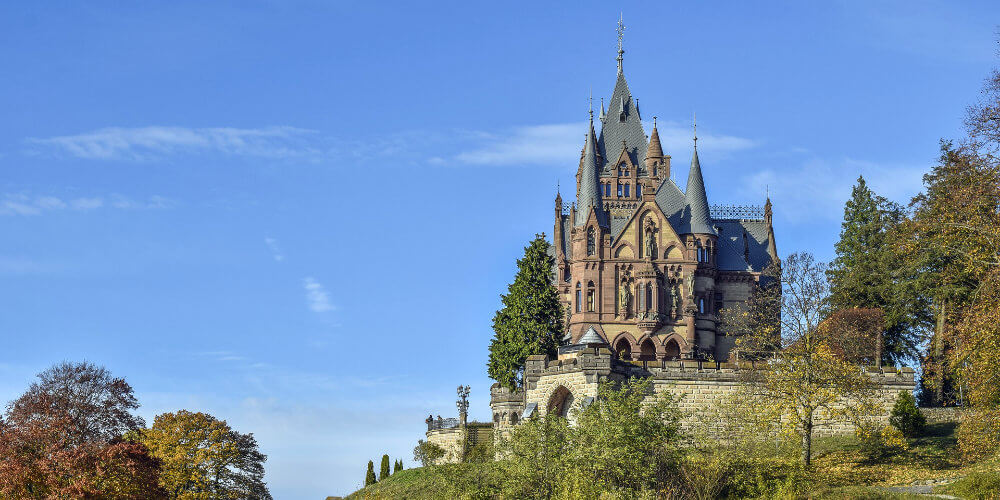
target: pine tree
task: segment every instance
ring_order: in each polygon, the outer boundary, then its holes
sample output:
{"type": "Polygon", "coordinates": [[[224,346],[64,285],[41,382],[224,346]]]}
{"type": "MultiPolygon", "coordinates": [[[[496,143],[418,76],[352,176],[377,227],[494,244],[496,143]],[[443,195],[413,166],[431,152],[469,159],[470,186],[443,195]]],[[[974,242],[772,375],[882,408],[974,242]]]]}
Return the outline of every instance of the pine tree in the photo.
{"type": "Polygon", "coordinates": [[[383,454],[381,461],[380,470],[378,480],[381,481],[390,476],[389,456],[387,454],[383,454]]]}
{"type": "Polygon", "coordinates": [[[561,305],[553,281],[554,258],[548,254],[549,244],[542,233],[536,236],[525,249],[524,258],[517,260],[518,270],[513,283],[509,285],[507,294],[501,296],[503,307],[494,315],[493,328],[495,335],[489,348],[488,375],[500,384],[513,390],[520,386],[524,366],[528,355],[540,354],[555,355],[558,339],[563,327],[561,305]]]}
{"type": "Polygon", "coordinates": [[[859,177],[845,206],[840,240],[835,245],[836,256],[827,273],[831,289],[830,303],[833,309],[876,308],[884,311],[886,322],[882,349],[883,361],[897,363],[916,356],[919,341],[912,302],[909,298],[915,294],[905,288],[911,285],[900,277],[901,262],[889,241],[890,233],[899,225],[903,217],[903,207],[877,195],[869,189],[863,177],[859,177]]]}
{"type": "Polygon", "coordinates": [[[373,484],[377,482],[375,474],[374,469],[373,461],[369,460],[367,470],[365,481],[365,485],[366,487],[373,484]]]}

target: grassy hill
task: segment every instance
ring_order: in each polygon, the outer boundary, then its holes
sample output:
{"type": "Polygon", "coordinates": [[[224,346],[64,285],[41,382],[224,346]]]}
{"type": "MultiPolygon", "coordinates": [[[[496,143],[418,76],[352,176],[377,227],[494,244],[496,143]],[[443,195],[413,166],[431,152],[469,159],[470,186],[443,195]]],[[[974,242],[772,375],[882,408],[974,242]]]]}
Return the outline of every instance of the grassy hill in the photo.
{"type": "MultiPolygon", "coordinates": [[[[899,499],[932,498],[929,493],[952,495],[959,498],[1000,499],[1000,465],[995,461],[966,466],[959,463],[954,434],[955,424],[946,423],[929,426],[924,436],[911,440],[907,451],[877,462],[869,462],[860,454],[858,442],[852,438],[818,439],[813,471],[791,486],[792,491],[773,492],[765,497],[832,499],[899,499]]],[[[352,493],[346,499],[423,499],[468,498],[499,490],[482,486],[496,484],[501,480],[492,464],[473,464],[469,463],[403,470],[381,482],[352,493]]]]}

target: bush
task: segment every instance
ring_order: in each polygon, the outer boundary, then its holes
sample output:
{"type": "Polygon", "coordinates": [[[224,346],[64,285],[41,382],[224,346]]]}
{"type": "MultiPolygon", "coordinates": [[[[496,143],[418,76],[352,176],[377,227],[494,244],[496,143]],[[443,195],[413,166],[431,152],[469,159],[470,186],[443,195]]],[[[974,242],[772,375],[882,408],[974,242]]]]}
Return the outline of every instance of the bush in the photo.
{"type": "Polygon", "coordinates": [[[904,451],[907,447],[903,433],[897,428],[893,426],[883,426],[872,423],[857,425],[856,434],[859,440],[861,452],[869,462],[876,462],[904,451]]]}
{"type": "Polygon", "coordinates": [[[969,462],[976,462],[1000,455],[1000,407],[992,409],[969,410],[965,413],[956,432],[956,436],[963,459],[969,462]]]}
{"type": "Polygon", "coordinates": [[[444,456],[445,450],[438,445],[423,440],[419,440],[417,445],[414,449],[413,453],[414,460],[418,462],[423,466],[428,466],[435,465],[437,460],[444,456]]]}
{"type": "Polygon", "coordinates": [[[997,498],[998,492],[1000,492],[1000,471],[983,471],[981,472],[973,472],[952,484],[948,489],[949,493],[953,493],[963,498],[974,499],[992,499],[997,498]]]}
{"type": "Polygon", "coordinates": [[[915,397],[908,391],[900,392],[895,404],[891,412],[889,422],[905,436],[910,438],[919,436],[924,430],[926,423],[926,419],[917,407],[915,397]]]}

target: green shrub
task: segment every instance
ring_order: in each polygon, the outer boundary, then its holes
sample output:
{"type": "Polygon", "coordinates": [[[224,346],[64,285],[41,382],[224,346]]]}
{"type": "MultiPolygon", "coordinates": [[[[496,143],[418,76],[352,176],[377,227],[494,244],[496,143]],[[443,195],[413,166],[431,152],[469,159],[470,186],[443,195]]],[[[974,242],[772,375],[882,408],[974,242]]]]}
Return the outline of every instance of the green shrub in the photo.
{"type": "Polygon", "coordinates": [[[970,410],[965,413],[960,424],[957,429],[956,436],[962,456],[968,462],[976,462],[1000,455],[1000,408],[970,410]]]}
{"type": "Polygon", "coordinates": [[[983,471],[981,472],[973,472],[952,484],[948,489],[949,492],[968,499],[995,499],[1000,497],[1000,471],[983,471]]]}
{"type": "Polygon", "coordinates": [[[420,439],[413,452],[414,460],[418,462],[423,466],[428,466],[435,465],[437,460],[444,456],[445,450],[438,445],[420,439]]]}
{"type": "Polygon", "coordinates": [[[895,404],[891,412],[889,422],[905,436],[910,438],[919,436],[924,430],[926,423],[926,419],[917,407],[915,397],[908,391],[900,392],[895,404]]]}
{"type": "Polygon", "coordinates": [[[907,446],[903,433],[897,428],[893,426],[884,426],[870,422],[858,425],[856,432],[862,453],[869,462],[876,462],[905,451],[907,446]]]}

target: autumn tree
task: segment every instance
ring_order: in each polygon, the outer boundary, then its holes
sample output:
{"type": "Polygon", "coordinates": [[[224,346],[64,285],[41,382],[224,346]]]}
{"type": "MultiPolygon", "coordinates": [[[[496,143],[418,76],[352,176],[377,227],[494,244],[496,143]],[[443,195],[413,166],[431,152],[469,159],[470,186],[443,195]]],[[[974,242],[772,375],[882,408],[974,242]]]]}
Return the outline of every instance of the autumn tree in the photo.
{"type": "Polygon", "coordinates": [[[135,431],[143,425],[143,420],[132,412],[139,406],[128,383],[111,375],[105,368],[88,363],[63,362],[41,373],[25,394],[9,404],[0,423],[0,496],[7,498],[96,498],[148,499],[164,498],[164,492],[158,485],[159,463],[143,444],[124,438],[123,434],[135,431]]]}
{"type": "Polygon", "coordinates": [[[837,329],[822,326],[829,314],[828,305],[829,292],[824,265],[815,261],[809,253],[793,253],[780,262],[780,266],[770,266],[764,275],[766,285],[757,290],[757,299],[729,313],[728,320],[741,333],[736,342],[736,353],[745,350],[760,354],[760,346],[773,346],[777,338],[780,345],[768,354],[768,359],[756,362],[740,371],[744,380],[742,403],[755,406],[759,413],[770,415],[769,421],[786,423],[801,439],[801,461],[807,466],[811,464],[812,438],[816,427],[834,417],[856,416],[873,412],[872,401],[877,389],[862,368],[844,358],[843,353],[855,349],[845,345],[837,329]],[[773,315],[776,303],[781,314],[769,324],[770,328],[754,329],[752,323],[767,315],[773,315]],[[764,307],[756,312],[753,307],[764,307]]]}
{"type": "Polygon", "coordinates": [[[529,355],[542,354],[555,355],[558,340],[563,328],[562,310],[558,295],[553,283],[553,273],[554,259],[548,252],[550,246],[543,234],[536,236],[524,250],[524,257],[517,261],[518,271],[506,294],[501,296],[503,306],[495,315],[493,321],[494,336],[489,348],[488,375],[504,386],[514,390],[520,385],[526,359],[529,355]]]}
{"type": "Polygon", "coordinates": [[[272,498],[263,480],[266,456],[259,451],[257,443],[252,434],[243,434],[234,430],[224,421],[204,413],[182,410],[157,416],[151,428],[141,433],[142,442],[150,449],[153,456],[162,461],[161,483],[171,498],[189,500],[224,498],[268,499],[272,498]]]}
{"type": "Polygon", "coordinates": [[[881,309],[884,313],[884,333],[880,350],[885,361],[899,363],[917,355],[920,336],[909,281],[901,279],[899,256],[888,240],[889,233],[902,221],[904,214],[903,207],[873,193],[863,177],[859,177],[845,206],[840,240],[835,244],[836,256],[827,270],[831,291],[829,301],[831,309],[881,309]]]}

